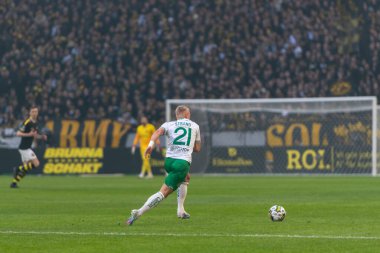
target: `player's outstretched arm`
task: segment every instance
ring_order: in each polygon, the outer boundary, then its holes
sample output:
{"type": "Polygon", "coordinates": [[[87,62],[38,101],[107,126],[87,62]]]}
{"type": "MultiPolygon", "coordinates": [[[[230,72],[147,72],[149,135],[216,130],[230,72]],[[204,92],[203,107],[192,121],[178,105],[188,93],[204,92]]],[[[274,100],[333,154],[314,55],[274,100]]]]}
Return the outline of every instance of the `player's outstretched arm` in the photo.
{"type": "Polygon", "coordinates": [[[194,147],[193,151],[196,152],[200,152],[201,150],[201,141],[195,141],[194,147]]]}
{"type": "Polygon", "coordinates": [[[153,149],[156,142],[161,135],[164,135],[165,131],[163,128],[159,128],[154,132],[152,136],[149,144],[146,150],[145,151],[144,155],[146,158],[149,157],[152,152],[153,149]]]}
{"type": "Polygon", "coordinates": [[[28,133],[25,133],[21,131],[17,131],[16,134],[16,136],[21,137],[33,137],[31,136],[36,137],[37,135],[37,131],[32,131],[28,133]]]}
{"type": "Polygon", "coordinates": [[[200,152],[201,150],[201,137],[199,129],[199,127],[196,132],[195,141],[193,151],[196,152],[200,152]]]}
{"type": "Polygon", "coordinates": [[[138,132],[137,131],[133,142],[133,144],[131,150],[131,154],[134,155],[136,147],[136,144],[137,146],[139,139],[140,141],[140,137],[138,132]]]}

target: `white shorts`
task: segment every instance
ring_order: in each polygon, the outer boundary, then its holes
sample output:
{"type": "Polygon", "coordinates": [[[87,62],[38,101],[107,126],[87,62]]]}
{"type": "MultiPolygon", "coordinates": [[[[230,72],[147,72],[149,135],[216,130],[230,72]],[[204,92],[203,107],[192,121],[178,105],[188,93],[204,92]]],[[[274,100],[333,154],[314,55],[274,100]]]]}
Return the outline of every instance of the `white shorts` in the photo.
{"type": "Polygon", "coordinates": [[[27,162],[33,160],[37,158],[35,154],[32,149],[20,150],[19,148],[19,152],[21,155],[22,162],[27,162]]]}

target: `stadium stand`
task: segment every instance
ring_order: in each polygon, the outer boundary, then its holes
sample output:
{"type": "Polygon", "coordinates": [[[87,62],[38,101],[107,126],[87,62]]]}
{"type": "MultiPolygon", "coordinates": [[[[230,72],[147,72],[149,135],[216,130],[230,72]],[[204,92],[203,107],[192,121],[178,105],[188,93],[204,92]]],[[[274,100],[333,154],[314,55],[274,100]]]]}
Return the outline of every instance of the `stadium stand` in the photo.
{"type": "Polygon", "coordinates": [[[161,123],[164,117],[165,98],[249,98],[304,97],[379,94],[380,68],[380,2],[375,0],[364,1],[356,0],[341,1],[337,0],[274,0],[263,2],[259,0],[171,1],[167,0],[131,1],[112,0],[108,1],[74,0],[55,1],[41,0],[4,0],[0,4],[0,127],[12,127],[25,116],[26,108],[33,103],[41,107],[41,121],[58,118],[79,119],[93,119],[108,118],[135,125],[140,115],[147,115],[155,125],[161,123]]]}

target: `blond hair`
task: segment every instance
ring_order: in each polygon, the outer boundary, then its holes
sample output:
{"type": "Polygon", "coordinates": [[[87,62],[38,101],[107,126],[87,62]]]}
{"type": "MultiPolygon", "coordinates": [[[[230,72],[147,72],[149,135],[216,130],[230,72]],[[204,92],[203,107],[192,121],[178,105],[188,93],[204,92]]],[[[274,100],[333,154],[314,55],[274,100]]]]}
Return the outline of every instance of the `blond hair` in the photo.
{"type": "Polygon", "coordinates": [[[188,107],[184,105],[179,105],[175,110],[176,117],[179,118],[183,118],[185,117],[185,113],[188,111],[189,113],[190,111],[189,107],[188,107]]]}

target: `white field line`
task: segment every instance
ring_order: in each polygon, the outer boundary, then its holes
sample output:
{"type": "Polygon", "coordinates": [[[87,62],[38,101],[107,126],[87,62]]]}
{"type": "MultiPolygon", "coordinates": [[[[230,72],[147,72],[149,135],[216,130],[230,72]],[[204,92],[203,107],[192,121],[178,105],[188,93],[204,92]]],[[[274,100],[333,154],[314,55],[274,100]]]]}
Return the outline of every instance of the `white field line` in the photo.
{"type": "Polygon", "coordinates": [[[310,239],[320,239],[343,240],[380,240],[380,237],[376,236],[361,236],[339,235],[314,235],[280,234],[220,234],[198,233],[185,233],[181,234],[173,233],[146,233],[124,232],[82,232],[48,231],[0,231],[0,235],[9,235],[13,234],[26,235],[51,235],[74,236],[124,236],[128,237],[133,236],[143,236],[150,237],[154,236],[169,237],[225,237],[248,238],[287,238],[310,239]]]}

